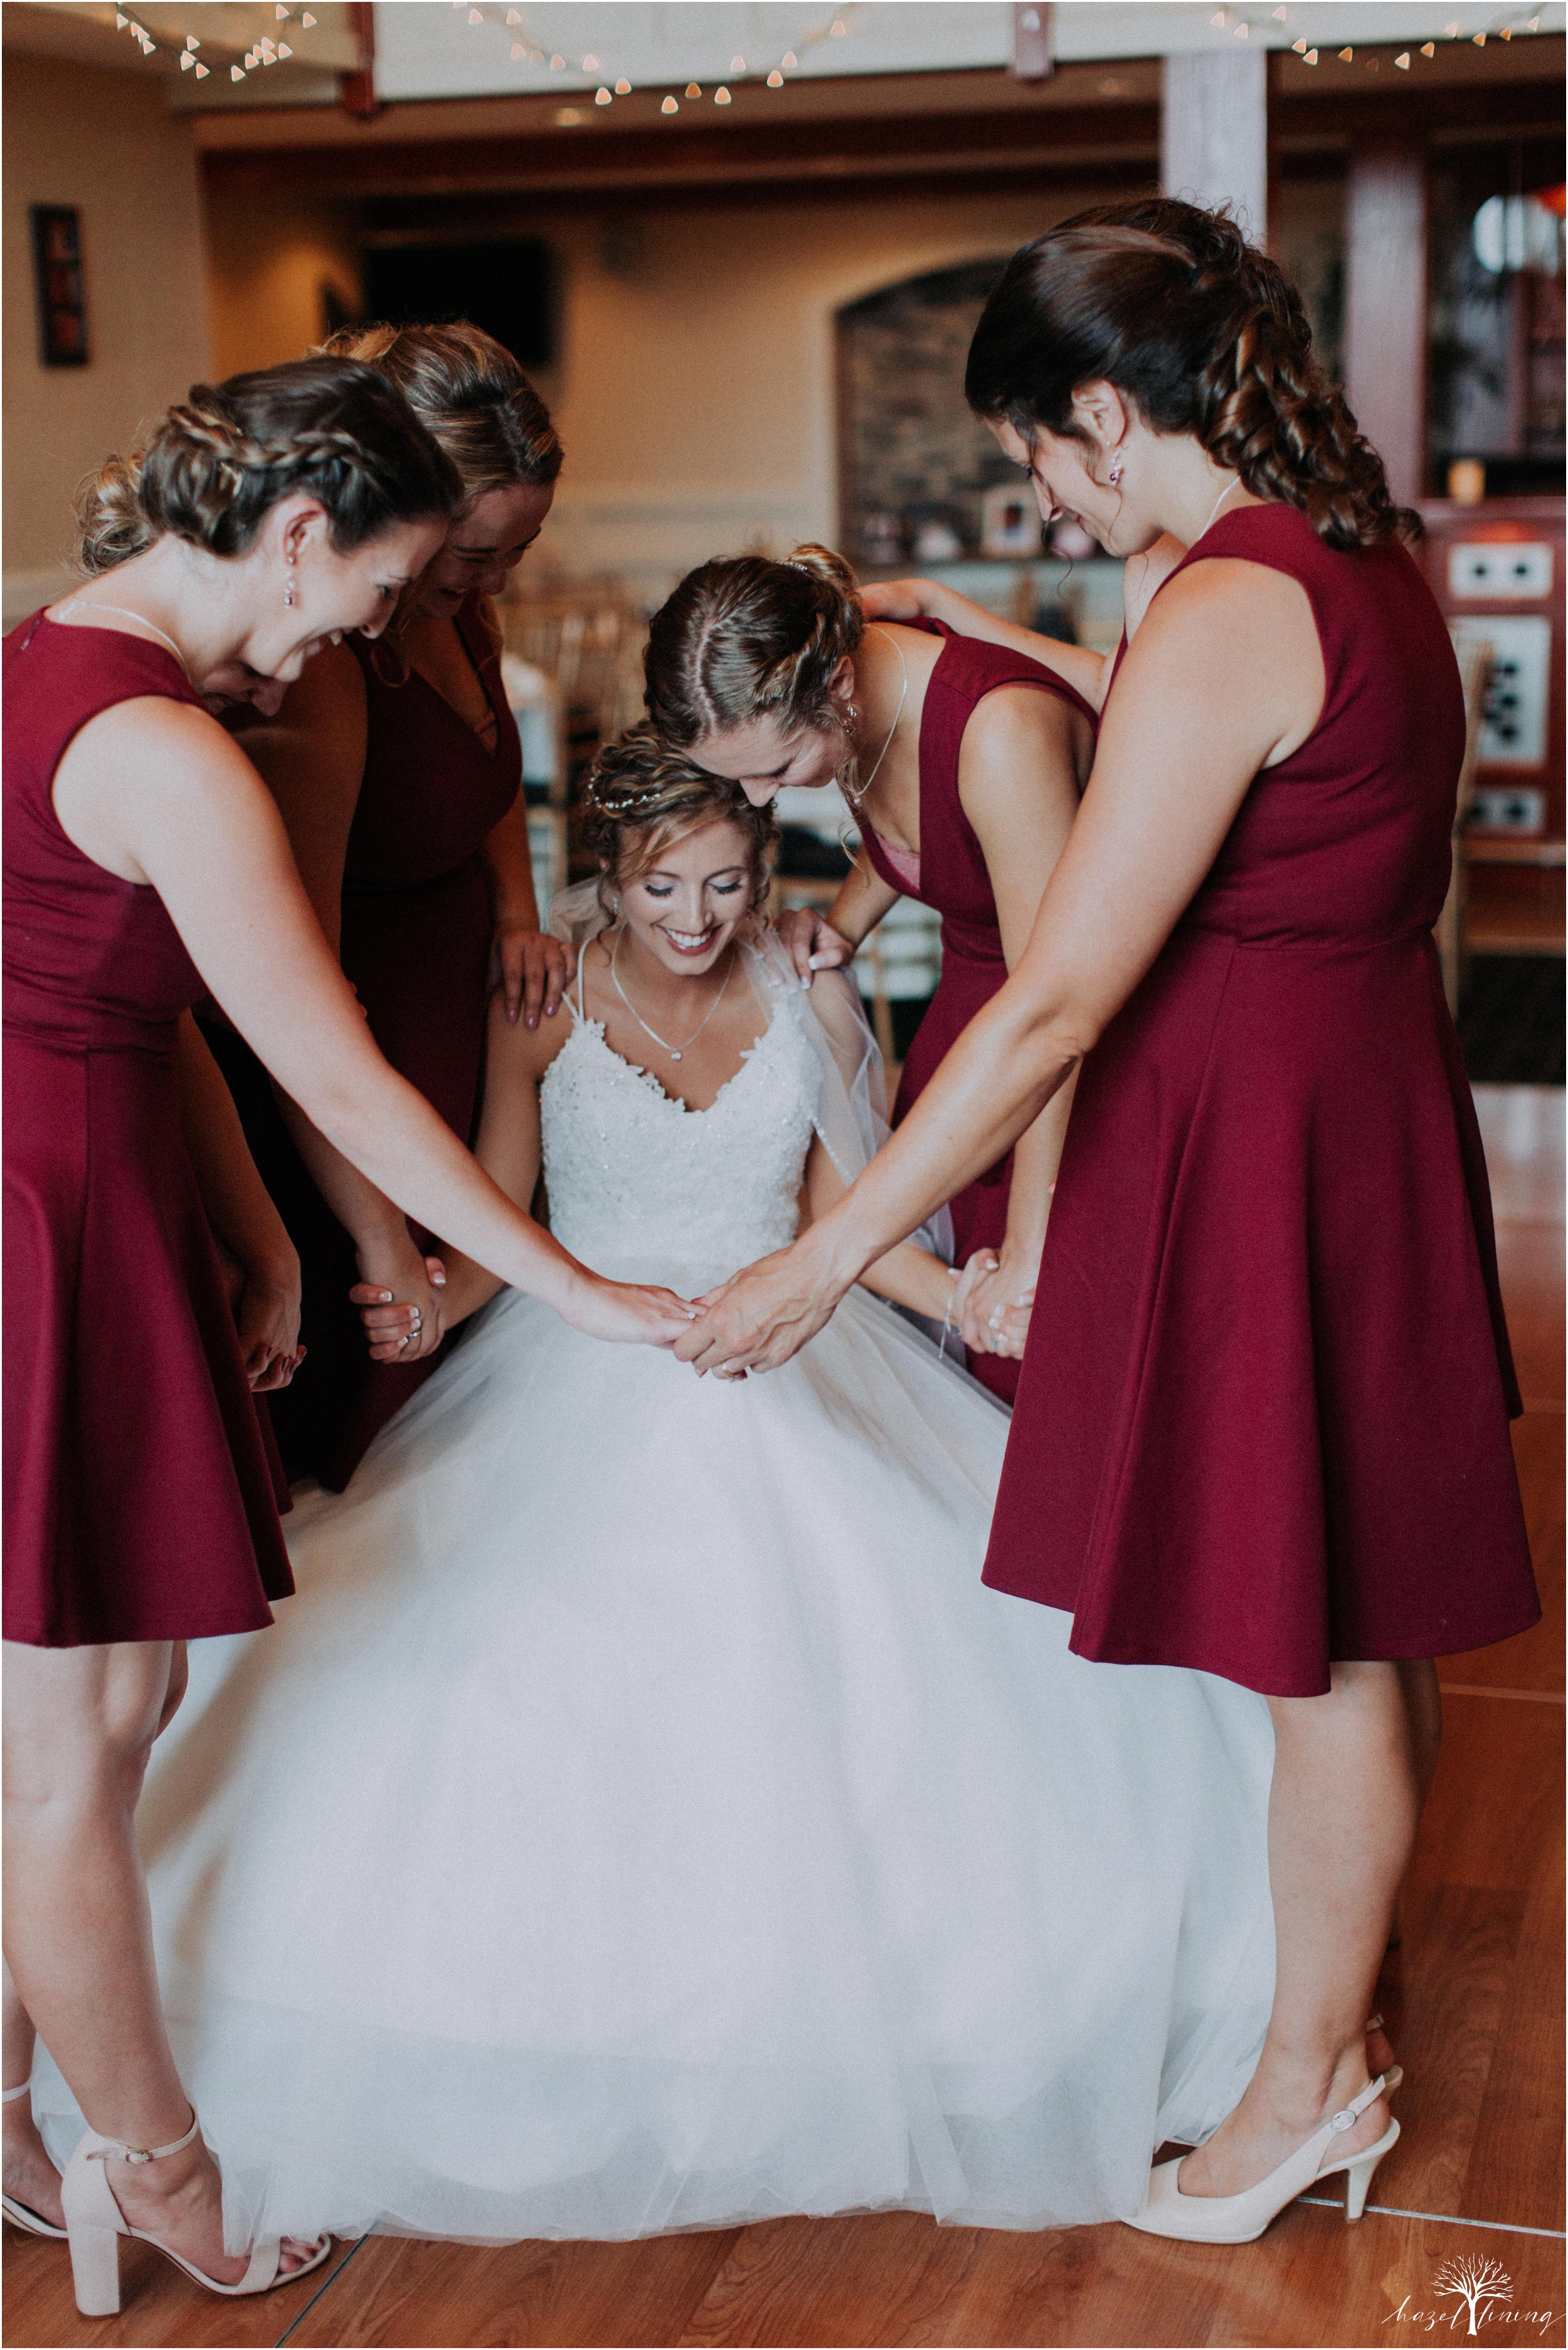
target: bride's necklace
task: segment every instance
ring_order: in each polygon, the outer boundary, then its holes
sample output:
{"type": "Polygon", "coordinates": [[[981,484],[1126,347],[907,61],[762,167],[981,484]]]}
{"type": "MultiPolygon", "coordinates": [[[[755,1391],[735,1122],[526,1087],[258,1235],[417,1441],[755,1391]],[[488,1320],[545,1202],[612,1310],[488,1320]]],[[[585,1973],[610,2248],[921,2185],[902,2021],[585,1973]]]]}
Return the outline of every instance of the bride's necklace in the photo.
{"type": "Polygon", "coordinates": [[[618,929],[610,960],[610,978],[622,1003],[646,1034],[675,1062],[679,1063],[712,1019],[725,995],[734,967],[734,954],[732,947],[730,964],[722,985],[703,1019],[680,1047],[671,1045],[649,1025],[628,996],[618,978],[617,963],[622,930],[618,929]]]}
{"type": "MultiPolygon", "coordinates": [[[[893,740],[907,698],[909,684],[907,662],[897,639],[889,639],[899,659],[902,674],[901,691],[892,724],[869,775],[857,789],[852,789],[841,779],[840,786],[851,806],[857,810],[863,804],[868,794],[893,740]]],[[[887,635],[886,629],[876,632],[887,635]]]]}
{"type": "Polygon", "coordinates": [[[140,613],[96,598],[90,603],[81,598],[71,598],[56,608],[61,616],[80,610],[109,612],[116,616],[133,619],[169,646],[189,678],[188,665],[179,645],[164,631],[140,613]]]}

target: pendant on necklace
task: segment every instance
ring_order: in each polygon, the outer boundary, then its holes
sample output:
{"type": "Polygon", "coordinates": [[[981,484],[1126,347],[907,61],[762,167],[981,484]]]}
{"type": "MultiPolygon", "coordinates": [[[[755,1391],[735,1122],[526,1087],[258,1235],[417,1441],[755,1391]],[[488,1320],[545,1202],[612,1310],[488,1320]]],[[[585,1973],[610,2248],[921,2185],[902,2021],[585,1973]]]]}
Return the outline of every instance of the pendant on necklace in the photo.
{"type": "Polygon", "coordinates": [[[673,1062],[679,1062],[682,1059],[682,1055],[680,1051],[671,1049],[670,1055],[673,1062]]]}

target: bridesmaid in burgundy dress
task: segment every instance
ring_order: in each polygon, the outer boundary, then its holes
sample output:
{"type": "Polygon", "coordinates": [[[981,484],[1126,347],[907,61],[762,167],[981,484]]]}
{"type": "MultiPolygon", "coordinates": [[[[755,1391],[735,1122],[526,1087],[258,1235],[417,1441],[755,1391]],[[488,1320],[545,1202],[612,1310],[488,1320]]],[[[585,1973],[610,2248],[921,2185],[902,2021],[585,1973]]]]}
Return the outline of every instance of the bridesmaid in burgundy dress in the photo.
{"type": "MultiPolygon", "coordinates": [[[[291,1583],[237,1336],[202,1205],[258,1274],[279,1237],[186,1012],[210,990],[290,1092],[369,1180],[590,1331],[668,1344],[688,1316],[674,1299],[597,1282],[503,1197],[421,1097],[382,1058],[318,930],[271,797],[203,701],[268,691],[338,631],[377,631],[440,546],[459,490],[449,465],[384,377],[341,360],[317,360],[197,389],[155,431],[134,484],[143,552],[5,639],[5,2191],[7,2217],[46,2236],[68,2231],[79,2306],[92,2316],[119,2308],[118,2235],[138,2229],[215,2291],[255,2293],[315,2263],[327,2250],[267,2241],[247,2259],[223,2252],[220,2178],[182,2089],[161,2013],[132,1820],[150,1745],[180,1700],[186,1638],[262,1627],[291,1583]],[[26,2095],[36,2035],[42,2035],[89,2124],[62,2181],[39,2139],[26,2095]]],[[[292,1354],[292,1303],[285,1296],[246,1330],[257,1358],[292,1354]]]]}
{"type": "Polygon", "coordinates": [[[1090,1659],[1189,1665],[1264,1692],[1277,1733],[1270,1852],[1278,1952],[1274,2017],[1246,2096],[1201,2151],[1156,2171],[1137,2226],[1216,2243],[1247,2241],[1316,2178],[1350,2171],[1349,2217],[1398,2132],[1366,2061],[1366,2020],[1434,1755],[1439,1716],[1434,1656],[1509,1638],[1539,1617],[1507,1426],[1517,1409],[1480,1139],[1429,935],[1446,892],[1464,716],[1452,652],[1377,460],[1315,361],[1294,286],[1222,216],[1154,200],[1109,207],[1054,229],[1015,255],[983,314],[970,359],[969,397],[1052,509],[1075,512],[1114,555],[1148,548],[1167,531],[1190,551],[1155,597],[1107,696],[1091,783],[1023,959],[846,1201],[789,1252],[737,1278],[677,1349],[701,1366],[772,1366],[808,1338],[865,1263],[991,1159],[1084,1063],[1043,1265],[986,1574],[991,1585],[1074,1613],[1073,1647],[1090,1659]]]}
{"type": "MultiPolygon", "coordinates": [[[[787,914],[778,926],[803,970],[847,958],[901,895],[913,896],[942,915],[942,975],[905,1065],[892,1120],[899,1123],[960,1032],[1001,987],[1027,938],[1040,898],[1072,823],[1093,749],[1093,713],[1076,691],[1033,660],[928,622],[863,629],[853,573],[830,551],[806,546],[783,564],[750,557],[709,563],[685,578],[653,620],[647,660],[649,707],[659,733],[714,772],[734,777],[759,806],[784,785],[841,784],[855,810],[870,870],[857,861],[826,919],[787,914]]],[[[957,1265],[966,1270],[954,1301],[971,1372],[1010,1405],[1071,1098],[1065,1091],[1019,1141],[950,1201],[957,1265]]]]}
{"type": "MultiPolygon", "coordinates": [[[[500,634],[490,603],[538,532],[550,508],[562,452],[545,410],[508,352],[474,327],[460,325],[347,329],[327,351],[373,365],[396,384],[457,470],[464,494],[445,544],[383,639],[353,639],[315,661],[274,718],[236,730],[282,810],[303,879],[382,1051],[466,1143],[476,1126],[486,1010],[493,978],[530,1027],[556,1012],[570,968],[567,950],[542,933],[528,852],[518,733],[501,682],[500,634]]],[[[423,1252],[437,1243],[359,1179],[272,1090],[259,1064],[233,1036],[213,1033],[213,1046],[234,1088],[258,1164],[302,1254],[304,1366],[271,1409],[287,1471],[341,1490],[378,1430],[428,1377],[444,1331],[440,1286],[423,1252]],[[348,1291],[364,1281],[421,1308],[421,1326],[399,1364],[371,1362],[348,1291]]]]}

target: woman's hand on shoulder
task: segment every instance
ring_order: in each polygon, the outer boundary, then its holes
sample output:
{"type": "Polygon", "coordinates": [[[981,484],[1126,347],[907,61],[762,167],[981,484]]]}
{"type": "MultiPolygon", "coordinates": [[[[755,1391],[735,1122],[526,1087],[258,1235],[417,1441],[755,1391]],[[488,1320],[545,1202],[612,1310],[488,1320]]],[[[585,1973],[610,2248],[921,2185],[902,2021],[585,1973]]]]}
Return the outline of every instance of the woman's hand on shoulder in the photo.
{"type": "Polygon", "coordinates": [[[803,985],[809,986],[813,972],[843,968],[853,962],[856,947],[840,934],[814,908],[789,909],[778,917],[773,928],[790,955],[803,985]]]}
{"type": "Polygon", "coordinates": [[[873,583],[860,588],[860,602],[866,621],[910,621],[932,616],[934,601],[942,592],[937,584],[918,577],[890,582],[873,583]]]}
{"type": "Polygon", "coordinates": [[[541,1017],[551,1020],[558,1013],[563,997],[576,972],[576,952],[569,944],[527,922],[504,919],[497,922],[492,941],[490,986],[502,993],[506,1022],[514,1026],[520,1018],[527,1030],[536,1029],[541,1017]]]}

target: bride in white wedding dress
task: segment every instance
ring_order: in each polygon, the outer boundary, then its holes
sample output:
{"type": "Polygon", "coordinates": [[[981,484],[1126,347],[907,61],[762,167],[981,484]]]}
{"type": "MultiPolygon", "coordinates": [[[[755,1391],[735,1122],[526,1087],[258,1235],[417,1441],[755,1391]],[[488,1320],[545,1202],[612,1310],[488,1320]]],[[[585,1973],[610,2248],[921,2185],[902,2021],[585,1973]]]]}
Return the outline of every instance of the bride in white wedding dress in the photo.
{"type": "MultiPolygon", "coordinates": [[[[764,1378],[701,1381],[664,1353],[596,1345],[518,1293],[502,1294],[374,1447],[345,1494],[304,1500],[289,1529],[299,1594],[265,1638],[199,1644],[187,1706],[159,1749],[140,1817],[175,2045],[226,2178],[231,2231],[614,2237],[797,2214],[907,2206],[949,2220],[1023,2229],[1131,2213],[1163,2137],[1201,2138],[1236,2104],[1260,2047],[1273,1978],[1264,1833],[1272,1742],[1262,1700],[1194,1671],[1088,1664],[1067,1652],[1068,1618],[987,1592],[978,1580],[1008,1422],[998,1405],[888,1305],[858,1291],[794,1362],[764,1378]]],[[[716,780],[637,740],[602,756],[593,786],[617,917],[585,951],[576,1003],[536,1032],[493,1023],[480,1157],[524,1201],[542,1159],[556,1233],[598,1270],[695,1294],[794,1235],[805,1191],[819,1210],[850,1175],[875,1056],[849,983],[824,973],[806,994],[748,913],[764,877],[767,817],[716,780]]],[[[913,1243],[872,1273],[909,1305],[941,1315],[953,1277],[913,1243]]],[[[455,1317],[494,1284],[454,1259],[448,1292],[455,1317]]],[[[392,1347],[404,1308],[368,1316],[392,1347]]]]}

